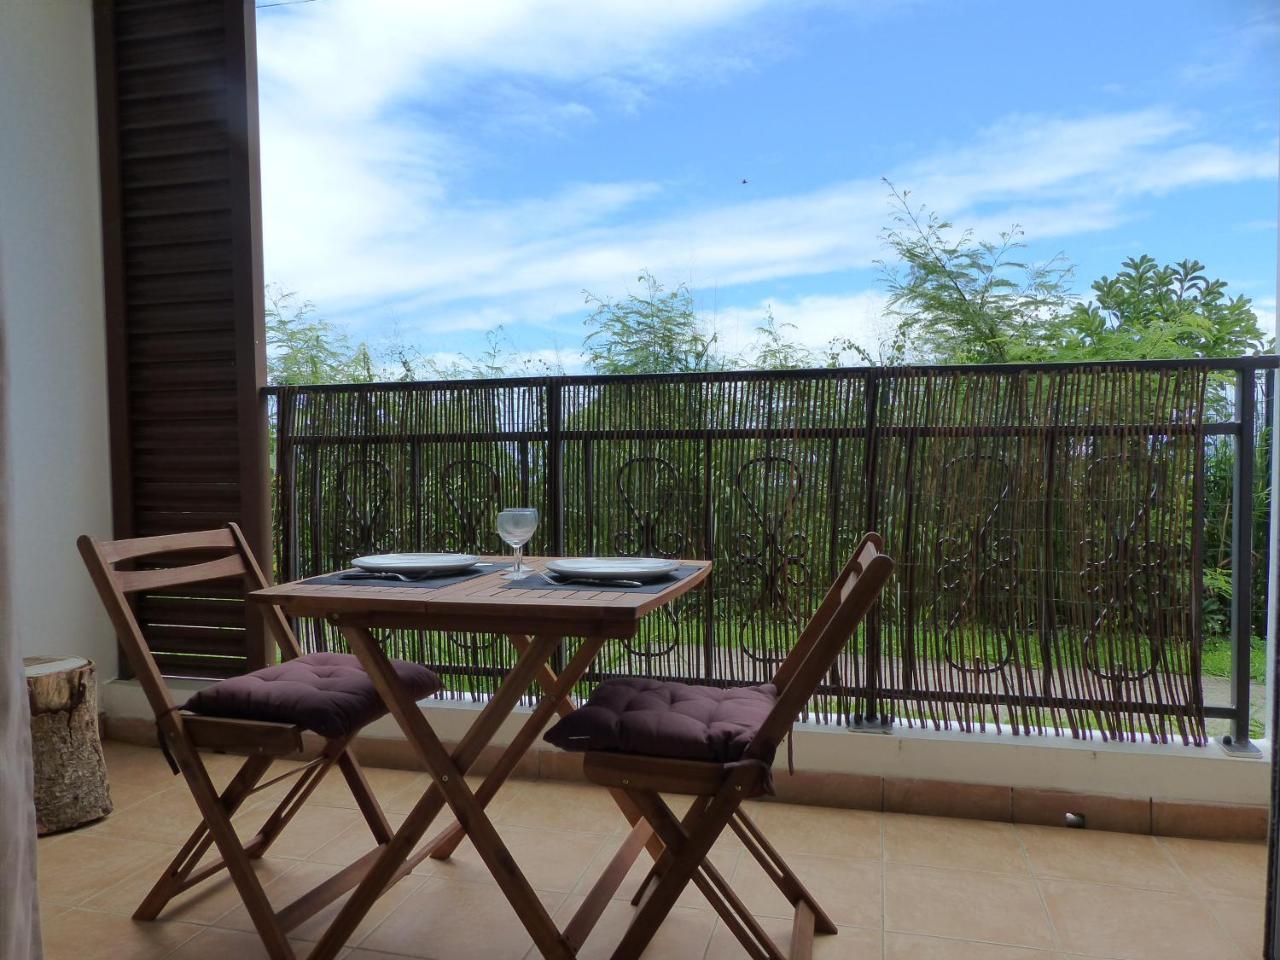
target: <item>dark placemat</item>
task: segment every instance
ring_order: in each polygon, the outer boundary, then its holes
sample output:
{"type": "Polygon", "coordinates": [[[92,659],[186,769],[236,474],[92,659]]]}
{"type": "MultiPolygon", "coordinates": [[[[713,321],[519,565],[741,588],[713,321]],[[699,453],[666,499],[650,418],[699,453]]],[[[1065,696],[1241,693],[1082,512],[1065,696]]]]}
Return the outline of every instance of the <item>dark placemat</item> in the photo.
{"type": "Polygon", "coordinates": [[[518,580],[504,581],[503,586],[509,588],[547,590],[606,590],[633,593],[654,594],[661,593],[672,585],[698,571],[700,567],[696,565],[681,565],[672,573],[652,582],[646,583],[639,587],[630,587],[598,584],[566,583],[554,583],[537,574],[518,580]]]}
{"type": "Polygon", "coordinates": [[[434,589],[471,580],[495,572],[511,568],[511,562],[492,562],[461,573],[428,577],[422,579],[405,581],[393,578],[346,578],[345,572],[318,576],[307,580],[308,584],[328,585],[408,587],[426,589],[434,589]]]}

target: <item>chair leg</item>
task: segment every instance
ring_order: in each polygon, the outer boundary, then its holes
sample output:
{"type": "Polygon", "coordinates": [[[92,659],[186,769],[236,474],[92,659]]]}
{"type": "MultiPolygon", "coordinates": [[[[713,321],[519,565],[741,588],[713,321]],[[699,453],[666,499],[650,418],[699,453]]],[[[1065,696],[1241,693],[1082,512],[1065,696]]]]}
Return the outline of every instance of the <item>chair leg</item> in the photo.
{"type": "Polygon", "coordinates": [[[813,918],[816,931],[823,934],[835,934],[838,928],[764,835],[740,806],[730,823],[731,828],[782,893],[795,906],[806,905],[813,918]]]}
{"type": "Polygon", "coordinates": [[[750,773],[745,769],[727,777],[724,785],[707,806],[694,825],[690,834],[670,830],[666,817],[669,813],[656,792],[629,791],[629,795],[665,842],[674,854],[665,872],[641,907],[612,955],[612,960],[637,960],[652,940],[662,922],[674,906],[679,895],[703,865],[712,846],[739,804],[750,773]]]}
{"type": "MultiPolygon", "coordinates": [[[[213,838],[207,826],[203,819],[133,914],[133,920],[153,921],[173,897],[187,886],[185,882],[198,862],[213,843],[213,838]]],[[[228,818],[233,816],[271,764],[271,757],[249,757],[218,798],[218,802],[228,818]]]]}
{"type": "Polygon", "coordinates": [[[224,863],[271,960],[295,960],[294,953],[253,869],[249,855],[241,844],[206,769],[195,750],[180,732],[170,730],[168,738],[171,751],[187,781],[213,841],[222,855],[224,863]]]}
{"type": "MultiPolygon", "coordinates": [[[[691,880],[753,960],[787,960],[782,952],[708,858],[704,858],[691,880]]],[[[655,875],[660,877],[665,875],[675,854],[687,844],[690,836],[699,829],[698,824],[711,798],[700,798],[696,800],[682,821],[678,821],[661,797],[654,796],[644,801],[646,816],[667,845],[666,854],[655,875]]],[[[716,836],[724,830],[722,826],[716,836]]]]}
{"type": "Polygon", "coordinates": [[[374,796],[361,767],[349,748],[343,750],[338,759],[338,765],[361,812],[369,826],[376,843],[380,845],[390,841],[393,831],[381,807],[374,796]]]}

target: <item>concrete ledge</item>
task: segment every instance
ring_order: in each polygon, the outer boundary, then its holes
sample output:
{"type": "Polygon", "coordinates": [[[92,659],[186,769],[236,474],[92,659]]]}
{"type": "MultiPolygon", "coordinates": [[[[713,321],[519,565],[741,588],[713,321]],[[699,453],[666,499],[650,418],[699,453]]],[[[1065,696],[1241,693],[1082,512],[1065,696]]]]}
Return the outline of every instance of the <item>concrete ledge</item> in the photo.
{"type": "MultiPolygon", "coordinates": [[[[1231,758],[1216,746],[1155,745],[926,730],[897,726],[890,734],[850,732],[842,727],[797,724],[794,734],[795,775],[787,774],[785,754],[774,766],[778,799],[786,802],[1025,823],[1062,824],[1067,813],[1083,814],[1090,829],[1224,839],[1260,839],[1266,837],[1270,768],[1267,760],[1231,758]]],[[[152,715],[136,682],[116,680],[103,684],[102,697],[108,738],[155,745],[152,715]]],[[[358,758],[372,766],[423,769],[392,719],[384,718],[366,728],[354,745],[358,758]]],[[[581,757],[560,752],[539,741],[517,766],[516,777],[582,780],[581,757]]],[[[421,704],[437,734],[447,743],[458,742],[483,704],[432,700],[421,704]]],[[[518,709],[504,724],[475,769],[485,770],[528,715],[528,710],[518,709]]],[[[178,698],[203,684],[175,682],[171,686],[178,698]]],[[[1270,757],[1269,745],[1262,743],[1264,757],[1270,757]]]]}

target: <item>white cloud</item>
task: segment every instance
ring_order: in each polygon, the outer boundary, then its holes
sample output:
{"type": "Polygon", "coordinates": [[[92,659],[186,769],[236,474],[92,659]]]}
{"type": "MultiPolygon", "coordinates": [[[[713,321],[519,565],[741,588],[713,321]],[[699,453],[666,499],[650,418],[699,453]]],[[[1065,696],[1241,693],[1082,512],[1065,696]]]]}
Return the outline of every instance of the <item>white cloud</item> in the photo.
{"type": "MultiPolygon", "coordinates": [[[[473,148],[432,120],[431,104],[510,84],[526,124],[542,130],[591,121],[590,107],[573,98],[530,93],[522,84],[553,85],[567,81],[609,93],[617,110],[642,110],[650,89],[681,76],[681,64],[705,62],[686,53],[713,30],[716,37],[765,6],[765,0],[619,0],[603,5],[580,0],[497,0],[463,5],[392,0],[377,3],[333,1],[290,8],[287,16],[263,17],[259,32],[264,215],[269,279],[301,291],[331,315],[382,312],[418,326],[417,334],[543,321],[581,310],[583,289],[618,295],[642,266],[667,281],[684,279],[699,288],[775,281],[868,267],[882,252],[879,232],[886,219],[885,191],[877,176],[850,179],[789,196],[707,205],[680,213],[658,213],[668,184],[636,181],[567,184],[552,192],[500,202],[470,200],[454,173],[474,162],[473,148]]],[[[1193,119],[1157,108],[1074,117],[1010,116],[961,143],[940,143],[918,160],[884,172],[941,213],[988,232],[1019,222],[1031,237],[1048,238],[1102,230],[1127,221],[1141,198],[1193,185],[1275,177],[1275,142],[1235,145],[1208,140],[1193,119]]],[[[810,297],[774,304],[780,322],[786,305],[812,330],[838,327],[859,299],[810,297]]],[[[730,49],[717,42],[723,69],[744,68],[730,49]]]]}
{"type": "Polygon", "coordinates": [[[770,310],[776,324],[781,328],[785,325],[787,339],[821,356],[834,339],[848,339],[874,354],[888,331],[884,325],[885,293],[870,290],[846,295],[812,295],[789,299],[769,298],[749,307],[735,307],[717,311],[713,318],[720,345],[728,354],[739,355],[750,350],[758,339],[758,330],[770,310]]]}

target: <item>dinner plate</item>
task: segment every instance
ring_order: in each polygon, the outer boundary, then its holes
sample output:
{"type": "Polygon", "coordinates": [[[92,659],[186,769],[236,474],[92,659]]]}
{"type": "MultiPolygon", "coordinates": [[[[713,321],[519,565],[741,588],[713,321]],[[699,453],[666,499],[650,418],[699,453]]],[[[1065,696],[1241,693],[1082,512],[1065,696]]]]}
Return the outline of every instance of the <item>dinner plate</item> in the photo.
{"type": "Polygon", "coordinates": [[[375,573],[396,573],[411,576],[441,575],[465,571],[475,566],[479,560],[478,556],[467,554],[439,553],[395,553],[358,557],[351,562],[353,566],[362,570],[375,573]]]}
{"type": "Polygon", "coordinates": [[[586,557],[554,560],[547,562],[547,570],[566,578],[587,577],[594,579],[606,579],[653,580],[673,572],[679,567],[676,561],[653,558],[607,557],[586,557]]]}

